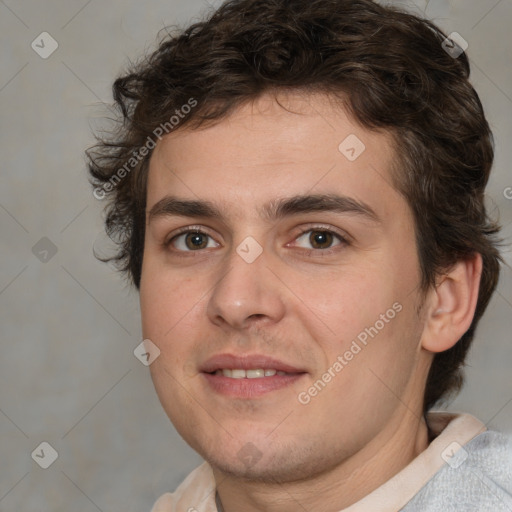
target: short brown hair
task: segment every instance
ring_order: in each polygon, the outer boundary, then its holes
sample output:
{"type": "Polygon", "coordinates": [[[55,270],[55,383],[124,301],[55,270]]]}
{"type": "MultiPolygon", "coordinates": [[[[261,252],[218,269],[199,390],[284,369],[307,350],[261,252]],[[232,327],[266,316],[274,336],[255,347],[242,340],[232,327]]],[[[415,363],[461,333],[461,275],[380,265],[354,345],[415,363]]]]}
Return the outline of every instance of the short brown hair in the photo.
{"type": "Polygon", "coordinates": [[[172,35],[166,35],[155,52],[115,81],[113,91],[121,122],[120,129],[88,151],[90,173],[96,196],[108,196],[106,230],[118,242],[119,252],[112,258],[139,288],[144,244],[147,170],[153,144],[161,132],[218,122],[244,103],[255,99],[264,93],[286,89],[325,93],[345,99],[348,111],[365,128],[390,130],[396,143],[397,163],[395,186],[404,196],[413,211],[423,291],[434,285],[436,278],[457,261],[481,253],[484,262],[478,301],[472,325],[453,348],[436,355],[431,367],[424,396],[424,412],[462,385],[462,367],[476,327],[498,282],[500,258],[495,235],[500,227],[489,219],[484,204],[484,191],[493,161],[492,136],[478,96],[469,82],[469,62],[464,52],[456,58],[444,50],[445,34],[432,23],[414,15],[367,0],[229,0],[206,19],[172,35]]]}

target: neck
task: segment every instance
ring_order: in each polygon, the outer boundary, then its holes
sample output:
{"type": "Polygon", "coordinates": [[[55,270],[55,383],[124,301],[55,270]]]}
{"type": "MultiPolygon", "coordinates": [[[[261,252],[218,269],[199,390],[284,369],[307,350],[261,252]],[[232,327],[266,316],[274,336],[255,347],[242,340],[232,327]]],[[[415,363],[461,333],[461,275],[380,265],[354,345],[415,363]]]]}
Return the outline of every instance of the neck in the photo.
{"type": "Polygon", "coordinates": [[[402,416],[398,417],[382,432],[362,449],[330,470],[301,481],[271,484],[245,480],[223,473],[213,467],[215,479],[218,484],[218,494],[217,507],[220,512],[234,512],[241,510],[248,512],[257,512],[263,510],[270,512],[295,512],[299,506],[307,510],[321,510],[327,512],[337,512],[355,503],[387,481],[406,466],[420,453],[426,449],[429,443],[428,429],[424,417],[418,418],[408,411],[406,419],[402,416]]]}

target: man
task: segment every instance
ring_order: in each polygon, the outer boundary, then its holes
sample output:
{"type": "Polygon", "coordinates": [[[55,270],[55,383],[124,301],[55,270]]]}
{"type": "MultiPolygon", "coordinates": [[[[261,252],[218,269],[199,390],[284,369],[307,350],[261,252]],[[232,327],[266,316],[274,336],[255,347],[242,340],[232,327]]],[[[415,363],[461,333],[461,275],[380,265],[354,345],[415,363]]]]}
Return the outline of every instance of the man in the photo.
{"type": "Polygon", "coordinates": [[[477,95],[470,84],[468,58],[430,22],[367,0],[232,0],[206,20],[162,41],[156,52],[114,83],[114,94],[124,122],[116,138],[103,141],[89,154],[95,197],[110,197],[106,227],[119,243],[118,261],[140,291],[143,331],[154,385],[165,411],[180,434],[206,461],[172,494],[165,494],[154,504],[153,511],[226,512],[512,510],[510,455],[505,439],[472,416],[430,412],[434,405],[461,387],[461,369],[476,328],[498,281],[500,257],[493,237],[499,229],[487,217],[482,197],[493,159],[492,138],[477,95]]]}

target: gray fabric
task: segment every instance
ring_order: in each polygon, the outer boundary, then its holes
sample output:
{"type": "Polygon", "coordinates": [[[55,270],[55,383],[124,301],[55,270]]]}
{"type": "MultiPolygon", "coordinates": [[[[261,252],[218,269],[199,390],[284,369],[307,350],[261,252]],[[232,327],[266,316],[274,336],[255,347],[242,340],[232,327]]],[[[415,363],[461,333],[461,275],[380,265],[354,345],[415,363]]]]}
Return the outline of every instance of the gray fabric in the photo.
{"type": "Polygon", "coordinates": [[[445,464],[425,486],[400,510],[404,512],[480,512],[484,511],[501,512],[512,512],[512,439],[494,431],[486,431],[473,439],[457,452],[449,464],[445,464]]]}

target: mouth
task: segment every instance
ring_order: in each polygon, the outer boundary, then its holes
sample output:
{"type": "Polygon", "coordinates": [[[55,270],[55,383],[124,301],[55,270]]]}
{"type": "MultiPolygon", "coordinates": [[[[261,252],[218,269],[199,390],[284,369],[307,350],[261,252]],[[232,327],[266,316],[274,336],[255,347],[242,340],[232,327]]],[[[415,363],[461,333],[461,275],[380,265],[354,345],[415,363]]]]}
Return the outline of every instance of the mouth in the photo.
{"type": "Polygon", "coordinates": [[[292,385],[307,374],[305,370],[272,358],[261,355],[245,355],[237,356],[233,354],[222,354],[209,359],[201,368],[201,372],[205,379],[209,389],[215,393],[235,398],[253,399],[268,393],[277,391],[292,385]]]}
{"type": "Polygon", "coordinates": [[[231,369],[225,368],[216,370],[213,374],[218,376],[222,376],[233,379],[254,379],[259,378],[272,377],[275,375],[290,375],[283,371],[279,371],[275,369],[231,369]]]}

